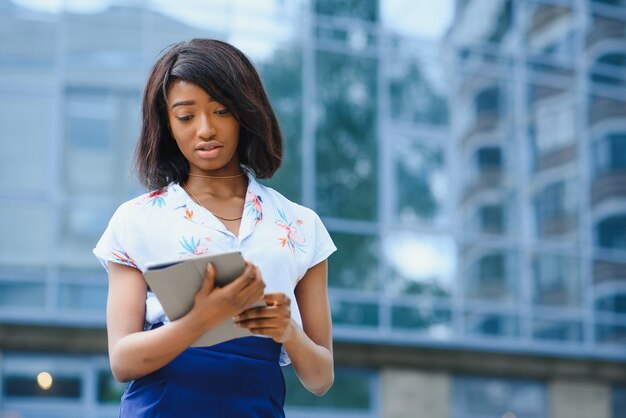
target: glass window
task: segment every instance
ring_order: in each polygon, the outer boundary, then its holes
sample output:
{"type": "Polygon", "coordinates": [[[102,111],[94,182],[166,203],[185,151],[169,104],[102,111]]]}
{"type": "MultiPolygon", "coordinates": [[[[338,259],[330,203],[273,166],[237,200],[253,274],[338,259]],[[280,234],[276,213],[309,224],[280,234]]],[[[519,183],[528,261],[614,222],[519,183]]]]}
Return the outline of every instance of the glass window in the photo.
{"type": "Polygon", "coordinates": [[[104,314],[106,306],[107,290],[107,285],[105,281],[101,283],[63,283],[59,284],[59,309],[64,310],[92,312],[104,314]]]}
{"type": "Polygon", "coordinates": [[[280,169],[272,179],[267,182],[269,186],[275,188],[288,198],[299,203],[302,198],[302,109],[302,52],[299,46],[294,45],[288,48],[277,49],[269,59],[260,63],[259,68],[264,85],[268,93],[271,102],[280,124],[284,140],[283,150],[284,154],[284,159],[280,169]]]}
{"type": "Polygon", "coordinates": [[[611,397],[612,409],[612,414],[611,418],[626,418],[626,385],[615,385],[612,389],[611,397]]]}
{"type": "Polygon", "coordinates": [[[432,235],[399,231],[392,231],[382,240],[383,253],[391,274],[384,282],[386,292],[391,295],[428,295],[436,297],[447,297],[451,295],[457,260],[457,252],[455,243],[451,236],[441,235],[432,235]]]}
{"type": "Polygon", "coordinates": [[[343,17],[348,17],[354,19],[359,19],[374,22],[378,21],[379,0],[314,0],[314,10],[316,14],[343,17]]]}
{"type": "Polygon", "coordinates": [[[412,224],[418,222],[442,225],[446,223],[447,219],[444,205],[448,197],[449,186],[446,177],[443,149],[417,140],[394,135],[396,167],[395,168],[396,202],[398,221],[403,223],[412,224]]]}
{"type": "Polygon", "coordinates": [[[464,281],[463,285],[465,295],[471,299],[495,301],[515,301],[518,297],[518,282],[516,270],[517,260],[514,254],[498,251],[474,249],[466,252],[467,256],[464,261],[469,264],[469,268],[462,276],[464,281]]]}
{"type": "Polygon", "coordinates": [[[70,400],[75,402],[81,400],[84,393],[83,380],[85,365],[82,361],[76,361],[76,358],[63,358],[34,355],[22,355],[8,354],[3,358],[2,371],[2,390],[6,400],[38,402],[42,402],[44,398],[53,398],[57,400],[70,400]],[[32,398],[43,398],[36,400],[32,398]]]}
{"type": "Polygon", "coordinates": [[[597,224],[596,229],[597,245],[604,248],[621,249],[626,251],[626,215],[617,215],[604,219],[597,224]]]}
{"type": "Polygon", "coordinates": [[[619,323],[605,323],[598,323],[595,328],[595,332],[596,342],[601,345],[604,345],[618,347],[623,347],[626,343],[626,325],[619,323]]]}
{"type": "Polygon", "coordinates": [[[537,190],[534,198],[535,226],[537,236],[541,238],[550,238],[577,235],[576,229],[578,222],[576,215],[577,199],[577,189],[574,181],[564,180],[547,184],[537,190]]]}
{"type": "Polygon", "coordinates": [[[548,418],[547,403],[547,394],[545,383],[533,380],[490,377],[468,376],[455,376],[453,380],[453,405],[452,418],[481,418],[485,417],[520,418],[548,418]]]}
{"type": "Polygon", "coordinates": [[[38,281],[0,281],[0,307],[7,308],[27,308],[44,309],[45,305],[46,287],[45,283],[38,281]]]}
{"type": "Polygon", "coordinates": [[[322,397],[318,397],[307,391],[302,384],[291,367],[283,367],[283,372],[288,390],[285,403],[288,417],[289,411],[316,410],[316,416],[323,416],[324,412],[334,412],[339,416],[343,413],[360,413],[373,411],[376,404],[375,372],[355,369],[336,368],[334,383],[330,390],[322,397]]]}
{"type": "Polygon", "coordinates": [[[4,231],[0,236],[0,264],[31,266],[44,266],[51,262],[51,244],[54,229],[53,214],[50,207],[44,204],[26,202],[10,201],[0,205],[0,231],[4,231]]]}
{"type": "Polygon", "coordinates": [[[55,398],[78,399],[81,397],[81,380],[77,377],[67,377],[61,376],[55,377],[52,381],[52,385],[47,389],[38,383],[38,378],[30,376],[7,376],[3,379],[4,395],[8,398],[31,398],[35,397],[46,398],[55,398]]]}
{"type": "Polygon", "coordinates": [[[551,320],[535,320],[532,325],[533,329],[533,338],[537,340],[548,341],[558,341],[566,343],[571,342],[583,342],[583,328],[581,323],[579,322],[551,320]]]}
{"type": "Polygon", "coordinates": [[[497,114],[500,110],[500,90],[498,86],[491,86],[479,92],[476,96],[474,100],[476,113],[479,119],[483,115],[488,115],[497,114]]]}
{"type": "Polygon", "coordinates": [[[595,142],[593,149],[594,168],[596,173],[599,174],[610,171],[626,169],[626,133],[620,133],[612,133],[595,142]]]}
{"type": "Polygon", "coordinates": [[[368,236],[340,233],[332,233],[332,238],[338,249],[344,249],[344,251],[337,251],[332,257],[332,262],[329,263],[329,286],[332,288],[345,288],[353,290],[375,290],[379,288],[378,279],[379,248],[380,246],[378,240],[373,236],[368,236]]]}
{"type": "MultiPolygon", "coordinates": [[[[44,87],[52,86],[56,79],[57,63],[56,57],[58,53],[57,49],[59,32],[56,16],[44,13],[39,13],[19,7],[14,2],[6,3],[10,9],[14,8],[15,14],[0,13],[0,39],[11,40],[0,43],[0,82],[5,82],[9,85],[21,84],[44,87]],[[20,14],[23,18],[29,15],[32,19],[19,18],[20,14]]],[[[45,129],[39,124],[31,124],[22,128],[38,129],[45,129]]]]}
{"type": "Polygon", "coordinates": [[[518,337],[520,333],[519,319],[515,317],[511,316],[494,313],[489,313],[485,314],[481,313],[468,312],[465,316],[465,327],[467,335],[475,335],[487,337],[512,338],[518,337]]]}
{"type": "Polygon", "coordinates": [[[352,326],[375,327],[379,326],[379,307],[377,303],[373,302],[358,302],[347,300],[342,300],[338,297],[333,295],[331,290],[331,295],[330,304],[332,315],[333,324],[343,326],[352,326]]]}
{"type": "Polygon", "coordinates": [[[523,4],[528,10],[529,19],[526,34],[526,43],[530,60],[541,61],[562,66],[569,66],[573,65],[576,48],[575,37],[575,21],[572,9],[566,6],[546,4],[537,4],[540,2],[528,2],[523,4]]]}
{"type": "Polygon", "coordinates": [[[50,146],[55,144],[56,134],[53,123],[54,110],[51,98],[26,94],[12,94],[0,93],[0,126],[2,126],[2,152],[0,152],[0,189],[17,191],[21,193],[28,192],[47,192],[51,169],[50,146]]]}
{"type": "Polygon", "coordinates": [[[402,331],[418,332],[427,336],[435,340],[443,340],[451,338],[453,334],[452,315],[450,309],[444,308],[435,308],[430,303],[425,306],[402,306],[396,305],[392,307],[391,315],[392,317],[392,327],[397,330],[402,331]]]}
{"type": "Polygon", "coordinates": [[[504,208],[499,204],[494,204],[492,205],[488,205],[482,206],[479,210],[480,231],[489,234],[502,234],[505,230],[505,225],[504,208]]]}
{"type": "Polygon", "coordinates": [[[127,385],[127,383],[118,382],[113,376],[110,370],[99,370],[97,374],[97,399],[100,404],[118,404],[122,396],[127,385]]]}
{"type": "Polygon", "coordinates": [[[377,63],[374,59],[318,51],[316,55],[316,90],[317,94],[316,113],[318,123],[316,132],[317,144],[317,211],[321,215],[367,220],[377,219],[377,125],[376,114],[377,92],[376,85],[377,63]]]}
{"type": "Polygon", "coordinates": [[[599,296],[596,298],[595,307],[596,310],[616,313],[621,314],[626,314],[626,290],[621,291],[616,289],[615,293],[604,295],[599,296]]]}
{"type": "Polygon", "coordinates": [[[572,257],[553,254],[538,254],[534,256],[533,265],[534,278],[533,295],[533,301],[536,305],[557,306],[567,306],[576,307],[580,306],[582,295],[578,259],[572,257]]]}
{"type": "Polygon", "coordinates": [[[389,116],[393,121],[440,126],[445,126],[449,121],[448,108],[445,93],[445,81],[443,77],[443,65],[440,59],[430,56],[411,56],[408,52],[416,49],[412,45],[399,42],[390,52],[391,56],[385,63],[389,68],[389,89],[390,103],[389,116]]]}
{"type": "Polygon", "coordinates": [[[498,169],[502,168],[503,163],[502,158],[502,152],[500,147],[492,146],[480,147],[476,152],[476,161],[478,166],[481,171],[498,169]]]}

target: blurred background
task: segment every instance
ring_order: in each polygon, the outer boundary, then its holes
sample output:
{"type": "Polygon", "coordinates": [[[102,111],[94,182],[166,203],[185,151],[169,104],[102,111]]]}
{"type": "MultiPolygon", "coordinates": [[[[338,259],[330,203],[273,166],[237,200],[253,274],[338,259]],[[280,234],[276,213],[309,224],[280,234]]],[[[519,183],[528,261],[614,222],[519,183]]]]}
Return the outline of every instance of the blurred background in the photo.
{"type": "Polygon", "coordinates": [[[115,418],[123,384],[114,382],[108,367],[104,321],[107,278],[91,251],[118,204],[142,192],[129,166],[138,132],[140,99],[147,72],[161,50],[172,43],[195,37],[217,37],[240,48],[257,64],[288,141],[285,163],[270,185],[320,214],[340,250],[331,257],[329,278],[337,368],[335,385],[323,399],[307,394],[287,367],[287,416],[297,418],[622,418],[626,417],[626,0],[178,0],[0,0],[0,416],[4,418],[115,418]]]}

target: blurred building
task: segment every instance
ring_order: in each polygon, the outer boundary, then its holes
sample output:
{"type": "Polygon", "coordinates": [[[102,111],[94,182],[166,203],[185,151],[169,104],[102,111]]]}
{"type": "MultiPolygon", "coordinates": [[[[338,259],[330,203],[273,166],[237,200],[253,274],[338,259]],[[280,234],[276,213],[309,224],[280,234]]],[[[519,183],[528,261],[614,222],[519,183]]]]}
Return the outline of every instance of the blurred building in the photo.
{"type": "Polygon", "coordinates": [[[0,417],[114,418],[123,384],[115,383],[108,368],[104,315],[107,278],[91,251],[118,204],[142,192],[129,169],[138,128],[141,93],[147,72],[158,53],[169,44],[196,36],[226,39],[246,52],[259,68],[287,139],[287,161],[269,185],[320,213],[340,250],[330,258],[330,280],[337,371],[335,387],[324,397],[317,399],[303,390],[290,369],[286,369],[289,417],[560,418],[626,418],[626,1],[618,0],[465,0],[434,2],[390,0],[307,0],[224,1],[106,0],[74,1],[0,0],[0,417]]]}

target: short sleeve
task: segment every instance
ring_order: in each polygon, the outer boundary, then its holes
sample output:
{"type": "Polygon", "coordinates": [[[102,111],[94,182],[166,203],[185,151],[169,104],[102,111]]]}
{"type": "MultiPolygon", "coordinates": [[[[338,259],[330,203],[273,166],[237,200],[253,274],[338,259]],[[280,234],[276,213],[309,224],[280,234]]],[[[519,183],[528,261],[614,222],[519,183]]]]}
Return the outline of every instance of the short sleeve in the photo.
{"type": "Polygon", "coordinates": [[[315,225],[314,236],[315,238],[313,254],[312,258],[309,264],[309,268],[318,264],[329,257],[332,253],[336,251],[337,249],[333,242],[331,237],[318,215],[314,212],[314,221],[315,225]]]}
{"type": "Polygon", "coordinates": [[[126,225],[131,222],[130,215],[123,205],[116,210],[103,234],[93,250],[93,252],[105,269],[108,270],[108,262],[110,261],[130,266],[139,269],[137,264],[135,255],[129,245],[124,239],[127,235],[125,229],[126,225]]]}

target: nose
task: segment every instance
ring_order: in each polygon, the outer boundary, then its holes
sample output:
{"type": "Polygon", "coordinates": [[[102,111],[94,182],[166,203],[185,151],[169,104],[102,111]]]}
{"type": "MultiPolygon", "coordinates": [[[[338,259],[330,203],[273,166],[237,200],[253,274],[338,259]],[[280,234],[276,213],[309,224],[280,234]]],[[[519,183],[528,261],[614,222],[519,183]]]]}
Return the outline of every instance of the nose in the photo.
{"type": "Polygon", "coordinates": [[[211,118],[207,116],[203,116],[198,119],[200,119],[198,129],[198,136],[202,138],[209,138],[215,135],[215,129],[210,119],[211,118]]]}

